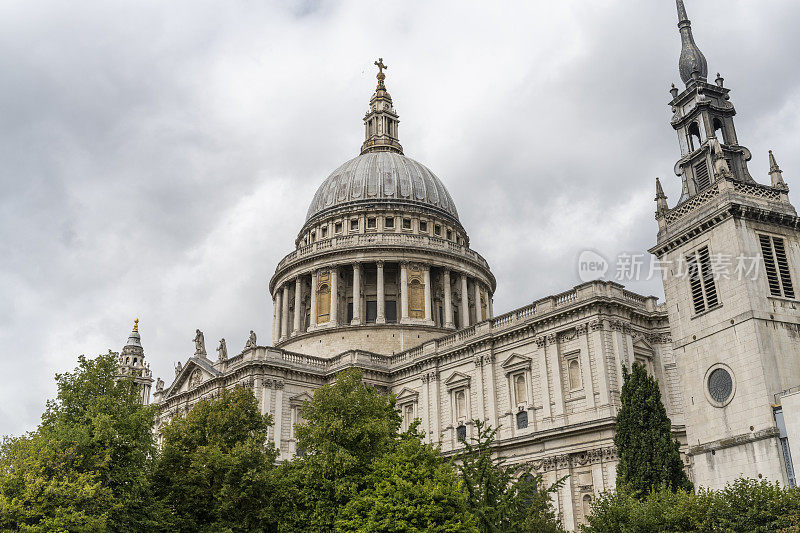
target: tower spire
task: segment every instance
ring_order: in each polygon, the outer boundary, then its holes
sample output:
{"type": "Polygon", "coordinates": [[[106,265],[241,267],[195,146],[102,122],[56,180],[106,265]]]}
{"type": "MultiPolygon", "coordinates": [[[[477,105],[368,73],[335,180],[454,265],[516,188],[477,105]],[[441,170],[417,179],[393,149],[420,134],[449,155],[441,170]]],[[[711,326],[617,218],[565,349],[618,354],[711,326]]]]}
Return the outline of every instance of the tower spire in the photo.
{"type": "Polygon", "coordinates": [[[669,210],[667,202],[667,198],[663,191],[662,186],[658,177],[656,179],[656,193],[655,200],[657,204],[657,209],[656,214],[659,215],[669,210]]]}
{"type": "Polygon", "coordinates": [[[139,388],[141,399],[143,404],[149,404],[150,400],[150,390],[153,382],[152,373],[148,365],[145,361],[145,356],[138,327],[139,318],[136,318],[131,332],[124,347],[120,353],[117,371],[117,380],[120,381],[127,379],[131,379],[139,388]]]}
{"type": "Polygon", "coordinates": [[[782,171],[778,165],[775,158],[772,150],[769,150],[770,175],[772,187],[782,189],[788,190],[788,187],[782,177],[782,171]]]}
{"type": "Polygon", "coordinates": [[[683,0],[676,0],[677,4],[678,18],[678,27],[680,31],[682,46],[679,62],[679,70],[681,78],[687,86],[694,80],[707,80],[708,72],[708,68],[706,58],[695,43],[691,28],[691,22],[688,17],[683,0]]]}
{"type": "Polygon", "coordinates": [[[384,64],[381,57],[373,63],[379,70],[377,77],[378,83],[375,92],[370,100],[370,109],[364,118],[365,130],[365,139],[361,149],[361,153],[384,151],[390,151],[402,154],[403,150],[398,138],[398,131],[399,117],[393,107],[392,99],[385,87],[385,81],[386,75],[383,71],[389,67],[384,64]]]}

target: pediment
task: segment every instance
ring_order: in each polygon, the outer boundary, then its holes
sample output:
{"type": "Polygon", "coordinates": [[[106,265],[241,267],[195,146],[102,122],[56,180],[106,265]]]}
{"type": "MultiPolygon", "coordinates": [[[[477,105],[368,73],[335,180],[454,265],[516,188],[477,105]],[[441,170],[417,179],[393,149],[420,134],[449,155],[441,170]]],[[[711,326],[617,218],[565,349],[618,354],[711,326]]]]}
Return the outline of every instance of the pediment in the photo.
{"type": "Polygon", "coordinates": [[[312,396],[306,392],[301,393],[301,394],[291,397],[289,400],[290,405],[302,405],[304,402],[312,400],[312,396]]]}
{"type": "Polygon", "coordinates": [[[171,397],[179,393],[191,390],[205,382],[220,375],[220,372],[214,368],[212,364],[208,361],[198,357],[191,357],[183,367],[173,383],[165,394],[165,398],[171,397]]]}
{"type": "Polygon", "coordinates": [[[463,385],[468,385],[471,379],[469,375],[456,371],[447,378],[444,383],[448,388],[452,388],[463,385]]]}
{"type": "Polygon", "coordinates": [[[532,358],[520,354],[512,353],[505,361],[501,363],[501,367],[507,370],[516,370],[523,367],[530,368],[532,363],[532,358]]]}
{"type": "Polygon", "coordinates": [[[417,391],[404,387],[396,396],[398,402],[405,400],[413,399],[417,398],[419,394],[417,391]]]}
{"type": "Polygon", "coordinates": [[[642,336],[633,342],[633,347],[635,351],[641,351],[648,352],[651,354],[655,353],[655,351],[650,343],[648,343],[642,336]]]}

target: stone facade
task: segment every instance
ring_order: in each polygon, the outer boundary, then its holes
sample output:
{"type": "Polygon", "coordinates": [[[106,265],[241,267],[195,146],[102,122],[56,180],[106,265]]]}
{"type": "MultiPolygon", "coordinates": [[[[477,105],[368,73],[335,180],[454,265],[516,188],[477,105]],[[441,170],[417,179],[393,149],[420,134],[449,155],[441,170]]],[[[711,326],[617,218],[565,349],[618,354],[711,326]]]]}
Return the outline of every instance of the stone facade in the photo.
{"type": "MultiPolygon", "coordinates": [[[[440,444],[444,454],[454,454],[475,431],[472,420],[479,419],[499,428],[496,450],[514,464],[529,463],[550,482],[569,475],[553,502],[570,530],[584,521],[593,497],[615,486],[617,459],[613,441],[623,370],[638,360],[656,377],[691,477],[697,485],[717,488],[741,475],[794,483],[778,400],[782,391],[800,385],[800,311],[794,289],[800,257],[800,224],[774,156],[770,153],[770,186],[757,184],[746,169],[751,153],[737,141],[733,120],[735,112],[721,77],[708,84],[706,60],[695,43],[682,0],[677,0],[683,48],[679,65],[686,90],[672,89],[673,128],[677,131],[682,156],[674,168],[683,185],[680,201],[671,209],[657,179],[657,245],[650,251],[662,262],[666,303],[630,292],[616,282],[592,281],[495,317],[492,299],[497,284],[486,260],[472,249],[452,198],[440,180],[426,167],[404,155],[398,136],[399,117],[386,88],[383,61],[379,61],[378,85],[365,118],[365,140],[360,154],[332,173],[314,197],[292,251],[281,260],[268,285],[273,302],[272,347],[257,344],[254,332],[240,353],[229,356],[223,338],[216,362],[208,358],[202,332],[195,333],[195,354],[177,367],[172,385],[158,381],[153,400],[162,407],[159,424],[189,411],[198,400],[239,384],[252,389],[263,412],[274,416],[270,437],[284,461],[298,453],[294,428],[302,419],[302,406],[320,386],[333,382],[340,371],[354,366],[363,370],[366,383],[396,396],[404,427],[419,418],[426,440],[440,444]],[[758,257],[751,277],[724,277],[716,257],[758,257]]],[[[145,402],[152,382],[136,331],[121,358],[121,374],[133,372],[142,384],[145,402]]]]}

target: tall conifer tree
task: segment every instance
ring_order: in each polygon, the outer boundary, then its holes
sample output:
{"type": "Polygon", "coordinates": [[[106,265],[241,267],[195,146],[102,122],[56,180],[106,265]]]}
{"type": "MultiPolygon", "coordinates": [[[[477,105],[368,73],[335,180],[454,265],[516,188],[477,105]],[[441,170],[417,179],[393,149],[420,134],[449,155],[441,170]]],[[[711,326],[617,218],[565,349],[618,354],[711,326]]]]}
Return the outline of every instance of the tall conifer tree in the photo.
{"type": "Polygon", "coordinates": [[[618,449],[619,461],[617,469],[617,486],[629,491],[638,498],[646,496],[651,490],[666,487],[674,491],[681,489],[692,490],[693,486],[685,473],[679,452],[679,443],[671,435],[671,422],[662,403],[657,381],[646,370],[640,363],[634,363],[631,371],[623,367],[624,382],[621,395],[621,408],[617,418],[615,442],[618,449]]]}

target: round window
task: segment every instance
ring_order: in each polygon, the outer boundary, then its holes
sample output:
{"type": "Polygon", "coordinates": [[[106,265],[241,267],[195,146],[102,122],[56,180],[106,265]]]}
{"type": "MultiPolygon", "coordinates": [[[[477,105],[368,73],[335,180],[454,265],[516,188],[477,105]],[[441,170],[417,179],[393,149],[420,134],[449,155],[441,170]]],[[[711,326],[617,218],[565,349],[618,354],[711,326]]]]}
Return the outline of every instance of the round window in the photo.
{"type": "Polygon", "coordinates": [[[723,368],[716,368],[709,374],[708,381],[708,390],[710,395],[713,400],[721,404],[727,401],[733,392],[733,381],[729,372],[723,368]]]}

